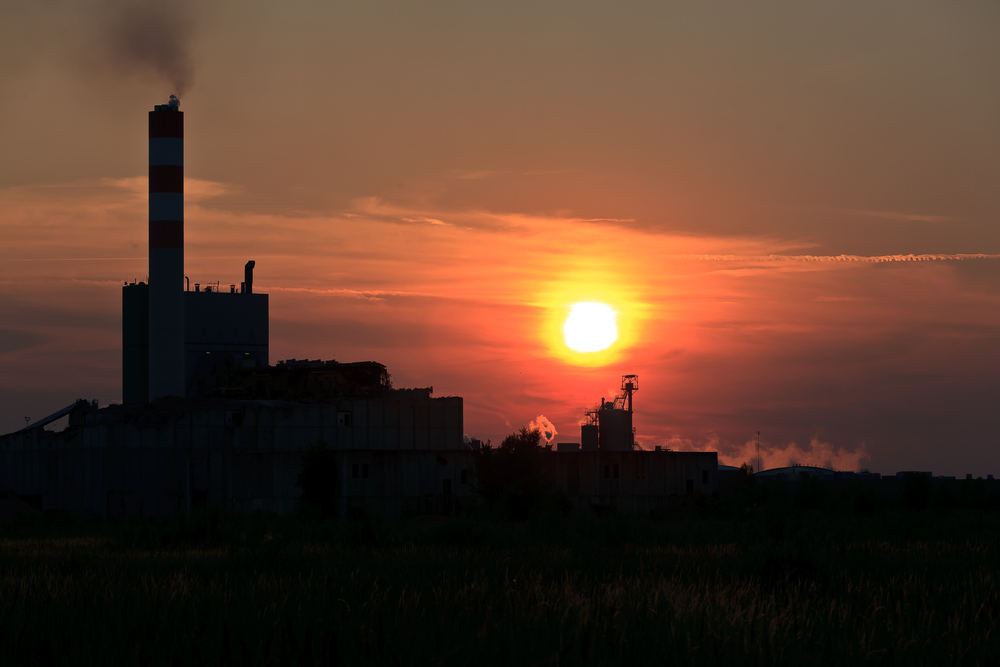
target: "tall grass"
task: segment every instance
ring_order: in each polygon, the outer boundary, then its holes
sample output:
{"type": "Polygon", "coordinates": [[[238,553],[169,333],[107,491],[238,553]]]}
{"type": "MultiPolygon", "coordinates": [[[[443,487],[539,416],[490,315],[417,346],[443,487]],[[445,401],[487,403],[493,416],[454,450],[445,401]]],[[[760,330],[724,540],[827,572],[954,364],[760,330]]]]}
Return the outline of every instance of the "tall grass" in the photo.
{"type": "Polygon", "coordinates": [[[1000,612],[1000,523],[992,512],[958,512],[945,516],[885,512],[869,520],[818,512],[786,515],[780,537],[773,536],[775,518],[762,511],[740,520],[675,517],[659,521],[630,517],[539,517],[525,524],[511,525],[461,519],[308,523],[257,516],[242,521],[205,515],[183,522],[23,522],[5,527],[0,543],[0,660],[3,664],[146,665],[201,664],[554,665],[745,664],[983,664],[1000,659],[1000,637],[995,630],[1000,612]]]}

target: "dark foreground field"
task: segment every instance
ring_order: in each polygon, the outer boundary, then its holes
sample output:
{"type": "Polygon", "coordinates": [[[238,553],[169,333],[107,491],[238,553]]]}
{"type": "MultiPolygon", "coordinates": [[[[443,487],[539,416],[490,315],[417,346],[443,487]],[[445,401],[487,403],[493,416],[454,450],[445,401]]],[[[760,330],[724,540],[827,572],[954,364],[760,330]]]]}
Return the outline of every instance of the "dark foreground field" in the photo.
{"type": "Polygon", "coordinates": [[[262,516],[226,520],[207,512],[184,521],[78,522],[49,518],[0,526],[0,664],[35,664],[518,665],[773,664],[995,664],[1000,657],[998,512],[982,509],[924,510],[884,509],[869,517],[849,511],[759,507],[733,516],[689,508],[666,517],[539,516],[527,523],[509,524],[484,520],[423,518],[395,524],[377,520],[314,523],[262,516]]]}

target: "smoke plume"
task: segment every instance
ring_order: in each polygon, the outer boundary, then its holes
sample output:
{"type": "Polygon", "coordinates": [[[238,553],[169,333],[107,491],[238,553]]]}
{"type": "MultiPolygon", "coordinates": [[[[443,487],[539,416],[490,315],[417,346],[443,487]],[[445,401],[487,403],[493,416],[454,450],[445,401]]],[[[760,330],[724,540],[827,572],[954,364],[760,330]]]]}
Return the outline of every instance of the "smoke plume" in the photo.
{"type": "Polygon", "coordinates": [[[137,71],[154,74],[173,86],[173,93],[181,98],[194,82],[194,65],[191,50],[195,24],[190,3],[184,0],[171,0],[170,2],[156,3],[132,1],[112,4],[111,16],[106,27],[106,45],[109,50],[108,56],[115,67],[124,71],[137,71]]]}
{"type": "MultiPolygon", "coordinates": [[[[795,442],[775,443],[761,441],[760,446],[761,469],[766,469],[796,465],[806,465],[828,468],[836,470],[857,471],[863,468],[870,459],[870,455],[864,442],[859,443],[853,450],[822,441],[814,436],[805,447],[795,442]]],[[[741,445],[723,444],[715,436],[707,442],[698,443],[675,437],[667,440],[640,438],[644,449],[648,449],[657,444],[676,451],[718,451],[720,464],[739,466],[745,462],[758,469],[756,441],[751,438],[741,445]]]]}
{"type": "Polygon", "coordinates": [[[541,434],[546,444],[550,443],[558,433],[555,426],[548,418],[543,415],[539,415],[536,419],[529,422],[528,427],[529,430],[538,430],[541,434]]]}

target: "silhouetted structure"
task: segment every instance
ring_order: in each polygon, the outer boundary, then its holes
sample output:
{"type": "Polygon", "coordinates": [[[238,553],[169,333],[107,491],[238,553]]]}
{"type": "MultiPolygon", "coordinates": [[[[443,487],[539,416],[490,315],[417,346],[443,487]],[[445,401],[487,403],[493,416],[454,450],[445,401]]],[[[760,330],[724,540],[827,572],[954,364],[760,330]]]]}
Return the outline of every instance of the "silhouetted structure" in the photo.
{"type": "MultiPolygon", "coordinates": [[[[198,283],[195,289],[182,292],[185,324],[184,355],[184,396],[192,398],[198,395],[199,381],[221,366],[234,366],[244,368],[266,368],[269,363],[269,295],[237,292],[233,284],[228,292],[209,285],[203,291],[198,283]]],[[[148,333],[150,320],[148,295],[149,287],[141,282],[124,285],[122,314],[123,363],[122,367],[123,401],[129,405],[149,402],[150,398],[149,387],[150,354],[148,333]]]]}
{"type": "MultiPolygon", "coordinates": [[[[471,495],[473,444],[463,439],[463,398],[431,398],[432,388],[396,389],[385,366],[376,362],[301,361],[293,359],[269,366],[268,295],[253,290],[254,261],[247,262],[241,288],[187,283],[184,274],[183,121],[177,98],[149,113],[149,282],[126,283],[122,292],[123,405],[99,406],[82,400],[18,432],[0,436],[0,480],[19,498],[39,509],[105,516],[147,515],[167,517],[190,511],[193,506],[214,504],[234,513],[259,509],[285,514],[293,510],[300,493],[294,485],[302,454],[311,443],[326,442],[337,464],[332,504],[339,517],[376,509],[390,516],[423,512],[456,513],[471,495]],[[69,426],[56,433],[42,427],[68,415],[69,426]]],[[[640,512],[664,506],[671,497],[715,490],[716,453],[633,452],[632,394],[639,388],[636,375],[622,378],[622,394],[592,413],[581,431],[583,450],[541,455],[542,466],[575,506],[620,507],[640,512]]]]}
{"type": "Polygon", "coordinates": [[[149,284],[141,282],[124,285],[122,294],[123,398],[124,404],[136,404],[167,396],[195,397],[198,379],[223,363],[261,367],[269,366],[268,295],[253,293],[253,261],[246,262],[244,278],[238,292],[234,283],[223,291],[218,284],[201,286],[198,282],[192,292],[184,271],[184,113],[179,111],[179,100],[172,95],[168,104],[156,105],[149,115],[149,284]]]}
{"type": "Polygon", "coordinates": [[[149,397],[153,399],[168,396],[184,396],[184,365],[185,305],[183,297],[184,279],[184,193],[183,145],[184,113],[179,111],[179,100],[172,95],[168,104],[155,106],[149,114],[149,270],[148,319],[149,351],[148,364],[149,397]]]}
{"type": "Polygon", "coordinates": [[[293,510],[300,491],[294,486],[301,454],[309,443],[326,442],[337,454],[338,515],[343,516],[367,508],[393,515],[431,511],[453,513],[458,509],[455,497],[470,496],[468,485],[471,450],[463,444],[463,401],[460,397],[429,398],[429,392],[387,389],[356,397],[351,390],[337,399],[326,393],[323,402],[307,403],[286,400],[164,399],[146,405],[97,407],[83,400],[69,410],[69,426],[57,433],[34,427],[0,437],[0,480],[21,497],[36,498],[40,509],[69,511],[76,515],[124,516],[140,514],[167,517],[188,511],[192,506],[213,504],[233,513],[260,509],[285,514],[293,510]]]}
{"type": "Polygon", "coordinates": [[[622,380],[621,392],[611,403],[602,398],[599,408],[587,413],[587,422],[581,426],[581,445],[583,451],[632,451],[635,447],[633,421],[632,396],[638,389],[638,375],[623,375],[622,380]]]}
{"type": "Polygon", "coordinates": [[[877,479],[881,477],[878,473],[843,471],[837,471],[832,469],[815,466],[795,464],[789,466],[770,469],[754,473],[756,478],[764,480],[800,481],[806,479],[815,479],[827,481],[834,480],[861,479],[877,479]]]}
{"type": "Polygon", "coordinates": [[[588,508],[623,510],[634,513],[642,513],[669,507],[675,498],[715,492],[717,485],[717,452],[633,451],[612,451],[595,452],[559,451],[543,458],[558,488],[566,494],[575,509],[588,508]]]}

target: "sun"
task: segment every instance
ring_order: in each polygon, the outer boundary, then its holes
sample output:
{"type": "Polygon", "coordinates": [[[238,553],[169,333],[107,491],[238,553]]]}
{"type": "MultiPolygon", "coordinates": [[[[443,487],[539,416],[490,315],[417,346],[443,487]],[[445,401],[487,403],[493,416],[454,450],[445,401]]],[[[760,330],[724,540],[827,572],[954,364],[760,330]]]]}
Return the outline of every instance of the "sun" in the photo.
{"type": "Polygon", "coordinates": [[[616,312],[606,304],[591,302],[579,302],[572,305],[570,312],[563,326],[563,331],[566,345],[570,348],[579,352],[595,352],[607,349],[617,340],[618,334],[616,322],[616,312]]]}

